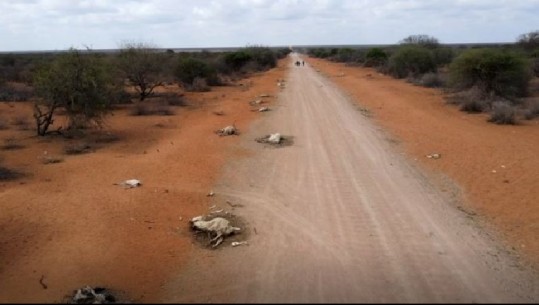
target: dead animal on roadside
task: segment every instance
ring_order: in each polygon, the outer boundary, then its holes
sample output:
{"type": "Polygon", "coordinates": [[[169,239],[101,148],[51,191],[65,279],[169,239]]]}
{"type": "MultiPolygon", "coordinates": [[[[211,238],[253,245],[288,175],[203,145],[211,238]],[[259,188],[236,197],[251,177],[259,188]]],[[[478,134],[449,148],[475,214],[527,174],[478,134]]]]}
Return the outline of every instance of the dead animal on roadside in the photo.
{"type": "Polygon", "coordinates": [[[216,133],[220,136],[238,135],[239,134],[237,129],[234,124],[233,125],[224,127],[224,128],[217,130],[216,133]]]}
{"type": "Polygon", "coordinates": [[[271,95],[267,94],[262,94],[258,97],[263,98],[267,98],[271,97],[271,95]]]}
{"type": "Polygon", "coordinates": [[[114,183],[114,185],[119,185],[125,188],[134,188],[138,187],[142,185],[142,183],[140,180],[136,179],[130,179],[119,183],[114,183]]]}
{"type": "Polygon", "coordinates": [[[266,107],[259,107],[261,108],[250,110],[253,112],[265,112],[270,111],[270,108],[266,107]]]}
{"type": "Polygon", "coordinates": [[[191,225],[193,229],[200,231],[207,232],[209,235],[210,241],[210,245],[213,241],[212,247],[214,248],[223,242],[224,238],[225,237],[240,231],[242,230],[240,228],[231,226],[229,220],[222,217],[216,217],[208,221],[205,221],[203,216],[198,216],[191,219],[191,225]]]}
{"type": "Polygon", "coordinates": [[[222,111],[213,111],[213,114],[219,116],[223,116],[225,113],[222,111]]]}
{"type": "Polygon", "coordinates": [[[425,156],[430,159],[437,159],[441,158],[441,154],[437,153],[432,154],[425,156]]]}
{"type": "Polygon", "coordinates": [[[231,245],[233,247],[235,247],[243,245],[248,245],[248,242],[247,241],[243,241],[241,242],[232,242],[231,245]]]}
{"type": "Polygon", "coordinates": [[[257,100],[249,102],[250,105],[252,106],[259,105],[265,102],[261,99],[257,99],[257,100]]]}
{"type": "Polygon", "coordinates": [[[116,298],[105,288],[91,288],[90,285],[82,288],[75,291],[75,295],[71,299],[69,303],[74,304],[111,304],[117,302],[116,298]]]}
{"type": "Polygon", "coordinates": [[[259,143],[280,144],[282,140],[282,137],[279,132],[274,134],[266,135],[266,136],[259,138],[258,138],[255,140],[259,143]]]}

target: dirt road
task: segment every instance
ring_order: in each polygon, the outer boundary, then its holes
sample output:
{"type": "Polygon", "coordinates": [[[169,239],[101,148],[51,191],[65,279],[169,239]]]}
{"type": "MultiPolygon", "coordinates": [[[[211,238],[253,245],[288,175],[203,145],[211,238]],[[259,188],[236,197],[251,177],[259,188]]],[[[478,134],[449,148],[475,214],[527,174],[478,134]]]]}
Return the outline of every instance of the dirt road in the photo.
{"type": "Polygon", "coordinates": [[[233,213],[242,217],[249,223],[244,235],[249,242],[248,246],[222,248],[214,251],[199,249],[198,257],[190,262],[190,267],[165,288],[164,301],[189,302],[533,302],[539,301],[539,287],[536,275],[530,274],[476,226],[466,214],[456,209],[452,197],[436,190],[423,175],[391,144],[386,135],[367,118],[328,80],[308,66],[296,67],[291,63],[299,58],[293,53],[286,87],[278,97],[278,106],[242,136],[242,147],[254,152],[253,156],[230,164],[216,189],[215,202],[226,208],[225,199],[244,206],[233,209],[233,213]],[[294,145],[273,149],[256,143],[254,138],[276,132],[293,137],[294,145]]]}

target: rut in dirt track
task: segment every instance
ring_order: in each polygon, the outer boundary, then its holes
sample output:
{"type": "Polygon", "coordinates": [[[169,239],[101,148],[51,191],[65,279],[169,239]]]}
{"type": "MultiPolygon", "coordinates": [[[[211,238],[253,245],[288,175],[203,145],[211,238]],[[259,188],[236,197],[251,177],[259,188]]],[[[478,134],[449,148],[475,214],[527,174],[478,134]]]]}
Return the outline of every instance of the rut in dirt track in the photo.
{"type": "Polygon", "coordinates": [[[234,211],[249,222],[251,233],[248,247],[218,249],[212,258],[194,259],[189,268],[167,287],[167,300],[186,302],[497,302],[537,302],[539,293],[536,278],[519,268],[499,247],[483,234],[415,169],[388,142],[385,135],[367,118],[328,80],[308,66],[296,67],[291,64],[300,57],[292,53],[287,86],[279,96],[278,107],[242,136],[244,146],[255,151],[257,156],[231,164],[225,172],[217,192],[246,207],[234,211]],[[294,136],[294,146],[274,149],[255,144],[253,138],[274,132],[294,136]]]}

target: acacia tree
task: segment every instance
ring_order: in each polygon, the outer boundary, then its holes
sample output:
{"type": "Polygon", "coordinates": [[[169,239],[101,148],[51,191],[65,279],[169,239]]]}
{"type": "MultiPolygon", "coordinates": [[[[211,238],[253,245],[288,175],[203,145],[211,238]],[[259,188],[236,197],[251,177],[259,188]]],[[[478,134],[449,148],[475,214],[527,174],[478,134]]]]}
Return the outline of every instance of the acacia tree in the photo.
{"type": "Polygon", "coordinates": [[[539,48],[539,30],[538,30],[527,33],[519,35],[517,39],[517,44],[528,50],[533,50],[539,48]]]}
{"type": "Polygon", "coordinates": [[[54,123],[54,114],[57,109],[64,109],[68,118],[68,129],[83,126],[91,122],[100,125],[108,109],[113,97],[114,89],[110,72],[100,57],[94,54],[84,54],[73,48],[66,53],[60,55],[48,64],[41,66],[34,74],[34,84],[37,96],[41,98],[34,105],[34,116],[36,123],[36,130],[38,135],[43,136],[47,134],[50,126],[54,123]]]}
{"type": "Polygon", "coordinates": [[[162,67],[159,55],[156,51],[156,47],[146,43],[132,43],[124,43],[120,50],[118,61],[119,68],[123,73],[125,77],[138,93],[140,101],[142,101],[149,96],[153,94],[155,88],[163,85],[162,78],[162,67]]]}
{"type": "Polygon", "coordinates": [[[428,48],[435,48],[439,46],[439,42],[437,38],[423,34],[418,34],[420,35],[411,35],[407,37],[400,41],[401,44],[410,45],[417,45],[428,48]]]}

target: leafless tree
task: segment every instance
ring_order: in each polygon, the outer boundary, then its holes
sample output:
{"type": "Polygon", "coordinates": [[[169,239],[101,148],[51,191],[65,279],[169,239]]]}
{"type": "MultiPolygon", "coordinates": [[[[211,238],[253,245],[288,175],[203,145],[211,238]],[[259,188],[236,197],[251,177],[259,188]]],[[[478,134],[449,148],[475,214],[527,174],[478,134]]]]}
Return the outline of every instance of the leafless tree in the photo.
{"type": "Polygon", "coordinates": [[[533,50],[534,49],[539,48],[539,30],[537,30],[531,32],[519,35],[517,39],[517,44],[518,44],[524,48],[529,50],[533,50]]]}
{"type": "Polygon", "coordinates": [[[119,68],[123,73],[124,76],[135,89],[138,92],[140,101],[142,101],[153,94],[156,87],[163,85],[162,76],[163,67],[160,62],[160,57],[155,46],[147,43],[137,42],[122,43],[118,60],[119,68]]]}

